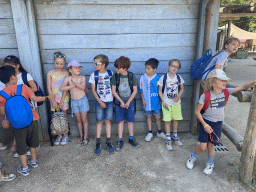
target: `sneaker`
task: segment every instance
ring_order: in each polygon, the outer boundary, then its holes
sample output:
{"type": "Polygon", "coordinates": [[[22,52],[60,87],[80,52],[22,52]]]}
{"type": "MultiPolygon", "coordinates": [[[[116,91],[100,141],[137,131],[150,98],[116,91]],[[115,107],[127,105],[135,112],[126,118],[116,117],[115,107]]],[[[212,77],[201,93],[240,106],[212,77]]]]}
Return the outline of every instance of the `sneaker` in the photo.
{"type": "Polygon", "coordinates": [[[29,149],[26,154],[27,156],[31,156],[31,153],[29,149]]]}
{"type": "Polygon", "coordinates": [[[0,150],[3,150],[7,148],[7,146],[0,142],[0,150]]]}
{"type": "Polygon", "coordinates": [[[187,168],[191,170],[191,168],[192,170],[194,166],[194,162],[196,161],[196,158],[191,155],[193,154],[191,154],[188,159],[186,163],[187,168]]]}
{"type": "Polygon", "coordinates": [[[62,139],[62,135],[58,135],[56,141],[55,139],[54,145],[60,145],[60,143],[62,139]]]}
{"type": "Polygon", "coordinates": [[[98,156],[101,152],[101,143],[96,143],[96,146],[94,151],[98,156]]]}
{"type": "Polygon", "coordinates": [[[31,161],[31,159],[30,157],[27,161],[27,164],[34,168],[38,167],[38,161],[37,160],[34,162],[31,161]]]}
{"type": "Polygon", "coordinates": [[[163,132],[160,133],[160,135],[157,131],[157,137],[159,137],[165,139],[166,139],[166,134],[163,132]]]}
{"type": "Polygon", "coordinates": [[[116,149],[118,151],[122,149],[123,147],[123,141],[122,140],[118,140],[117,142],[116,149]]]}
{"type": "Polygon", "coordinates": [[[172,140],[176,145],[181,146],[183,145],[179,138],[180,137],[171,137],[172,140]]]}
{"type": "Polygon", "coordinates": [[[24,176],[28,176],[29,174],[29,167],[25,170],[24,171],[22,165],[21,165],[17,168],[17,172],[23,175],[24,176]]]}
{"type": "Polygon", "coordinates": [[[106,148],[110,154],[114,152],[114,148],[111,143],[112,142],[106,142],[106,148]]]}
{"type": "Polygon", "coordinates": [[[18,158],[19,156],[17,152],[13,155],[14,158],[18,158]]]}
{"type": "Polygon", "coordinates": [[[9,174],[8,172],[4,171],[1,172],[1,177],[0,181],[9,181],[13,180],[16,176],[15,174],[9,174]]]}
{"type": "Polygon", "coordinates": [[[153,133],[148,133],[146,137],[145,136],[145,141],[149,141],[147,142],[151,141],[152,137],[153,139],[153,133]]]}
{"type": "Polygon", "coordinates": [[[214,163],[208,163],[207,161],[206,166],[206,167],[203,172],[204,174],[209,175],[213,173],[214,163]]]}
{"type": "Polygon", "coordinates": [[[166,141],[166,146],[167,150],[172,151],[173,149],[172,145],[172,141],[170,140],[171,141],[167,140],[166,141]]]}
{"type": "Polygon", "coordinates": [[[67,144],[69,139],[68,135],[64,135],[62,138],[61,143],[60,141],[60,145],[66,145],[67,144]]]}
{"type": "Polygon", "coordinates": [[[2,164],[0,162],[0,168],[2,168],[2,164]]]}
{"type": "Polygon", "coordinates": [[[136,141],[134,137],[133,139],[129,139],[129,142],[133,147],[138,148],[139,146],[139,145],[136,141]]]}

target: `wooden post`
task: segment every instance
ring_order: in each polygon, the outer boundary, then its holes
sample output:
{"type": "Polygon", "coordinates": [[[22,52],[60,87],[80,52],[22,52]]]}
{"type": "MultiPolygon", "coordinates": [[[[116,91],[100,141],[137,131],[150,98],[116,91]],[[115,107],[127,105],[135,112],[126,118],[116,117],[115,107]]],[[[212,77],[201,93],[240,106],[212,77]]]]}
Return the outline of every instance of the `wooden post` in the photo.
{"type": "Polygon", "coordinates": [[[256,145],[256,99],[256,85],[255,83],[254,88],[253,95],[252,95],[250,111],[247,126],[246,132],[244,138],[244,142],[240,161],[239,176],[240,179],[243,183],[250,184],[252,180],[254,161],[255,157],[256,145]]]}
{"type": "Polygon", "coordinates": [[[230,36],[231,30],[231,20],[228,20],[228,25],[227,34],[227,38],[231,37],[230,36]]]}

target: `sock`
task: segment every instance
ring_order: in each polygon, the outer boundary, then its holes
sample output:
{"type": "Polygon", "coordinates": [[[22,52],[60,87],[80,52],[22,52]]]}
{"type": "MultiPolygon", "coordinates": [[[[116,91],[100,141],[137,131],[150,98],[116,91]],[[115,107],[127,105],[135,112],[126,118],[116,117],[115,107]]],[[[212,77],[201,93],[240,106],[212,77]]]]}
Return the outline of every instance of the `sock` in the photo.
{"type": "Polygon", "coordinates": [[[100,138],[96,138],[96,143],[101,143],[101,139],[100,138]]]}
{"type": "Polygon", "coordinates": [[[28,165],[27,168],[23,168],[22,171],[24,171],[28,170],[28,165]]]}
{"type": "Polygon", "coordinates": [[[208,161],[206,162],[211,163],[213,164],[214,162],[213,163],[213,158],[209,158],[208,156],[208,161]]]}
{"type": "Polygon", "coordinates": [[[133,136],[129,136],[129,139],[133,139],[135,137],[133,136]]]}
{"type": "Polygon", "coordinates": [[[108,144],[111,140],[111,138],[106,138],[106,142],[108,142],[108,144]]]}
{"type": "Polygon", "coordinates": [[[173,132],[172,136],[175,137],[177,137],[177,131],[173,131],[173,132]]]}
{"type": "Polygon", "coordinates": [[[166,138],[168,142],[169,141],[171,140],[170,134],[166,134],[166,138]]]}
{"type": "Polygon", "coordinates": [[[123,138],[119,138],[120,141],[123,141],[123,138]]]}
{"type": "Polygon", "coordinates": [[[161,134],[162,132],[162,130],[158,130],[158,134],[161,134]]]}
{"type": "Polygon", "coordinates": [[[198,154],[197,156],[195,153],[194,151],[191,155],[192,157],[197,158],[198,154]]]}
{"type": "Polygon", "coordinates": [[[154,133],[151,131],[153,130],[149,131],[149,133],[154,133]]]}

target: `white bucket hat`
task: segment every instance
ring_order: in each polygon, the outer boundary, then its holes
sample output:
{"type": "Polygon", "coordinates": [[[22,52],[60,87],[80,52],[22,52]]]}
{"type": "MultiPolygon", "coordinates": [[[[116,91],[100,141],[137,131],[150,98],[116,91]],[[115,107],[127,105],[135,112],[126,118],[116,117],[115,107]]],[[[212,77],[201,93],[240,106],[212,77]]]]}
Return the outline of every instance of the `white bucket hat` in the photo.
{"type": "Polygon", "coordinates": [[[214,78],[215,77],[222,80],[230,80],[230,78],[226,76],[225,72],[221,69],[214,69],[208,74],[207,79],[214,78]]]}

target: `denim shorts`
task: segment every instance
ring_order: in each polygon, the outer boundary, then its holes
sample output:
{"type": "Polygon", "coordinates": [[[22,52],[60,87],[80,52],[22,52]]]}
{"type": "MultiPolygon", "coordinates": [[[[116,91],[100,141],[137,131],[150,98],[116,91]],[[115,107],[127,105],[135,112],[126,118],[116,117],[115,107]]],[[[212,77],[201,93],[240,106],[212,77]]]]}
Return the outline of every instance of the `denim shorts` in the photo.
{"type": "Polygon", "coordinates": [[[121,109],[120,104],[115,104],[115,120],[116,122],[120,122],[126,120],[128,121],[126,122],[133,122],[135,121],[135,117],[134,102],[130,104],[128,109],[124,108],[122,108],[121,109]]]}
{"type": "Polygon", "coordinates": [[[219,143],[219,141],[217,141],[217,139],[216,134],[220,140],[221,136],[222,128],[223,121],[213,122],[212,122],[208,120],[204,119],[205,122],[211,126],[214,132],[214,133],[210,134],[212,135],[212,139],[213,141],[210,140],[210,136],[205,130],[202,124],[200,123],[199,123],[200,125],[199,130],[199,134],[198,138],[199,142],[203,143],[207,143],[208,141],[213,144],[216,145],[220,144],[219,143]]]}
{"type": "Polygon", "coordinates": [[[149,116],[153,114],[153,115],[158,116],[160,115],[160,109],[158,110],[154,110],[146,111],[144,108],[144,114],[147,116],[149,116]]]}
{"type": "Polygon", "coordinates": [[[72,99],[71,100],[72,116],[73,118],[73,114],[75,113],[82,112],[80,113],[85,113],[89,111],[89,105],[88,100],[85,94],[82,98],[76,100],[72,99]]]}
{"type": "Polygon", "coordinates": [[[101,108],[99,103],[96,100],[96,106],[95,104],[96,112],[96,120],[97,122],[102,121],[105,119],[108,120],[112,120],[113,118],[113,101],[111,102],[103,102],[106,104],[107,108],[101,108]]]}

